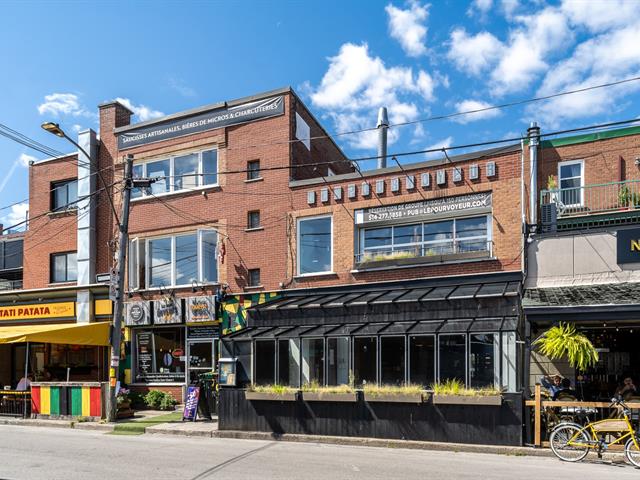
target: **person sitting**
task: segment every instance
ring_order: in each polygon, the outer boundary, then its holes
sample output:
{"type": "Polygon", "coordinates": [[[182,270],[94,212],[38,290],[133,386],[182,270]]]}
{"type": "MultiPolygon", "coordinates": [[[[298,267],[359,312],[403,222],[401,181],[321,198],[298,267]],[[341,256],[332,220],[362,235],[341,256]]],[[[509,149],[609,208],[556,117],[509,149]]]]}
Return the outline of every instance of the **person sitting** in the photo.
{"type": "Polygon", "coordinates": [[[25,377],[23,377],[20,379],[16,388],[17,391],[26,391],[30,390],[31,385],[32,375],[30,374],[25,377]]]}
{"type": "Polygon", "coordinates": [[[633,396],[637,394],[637,389],[631,377],[624,378],[623,385],[618,387],[615,393],[615,397],[620,397],[626,400],[629,397],[633,396]]]}
{"type": "Polygon", "coordinates": [[[577,400],[577,392],[571,388],[571,381],[567,378],[563,378],[561,382],[561,388],[553,395],[552,400],[566,400],[573,401],[577,400]]]}
{"type": "Polygon", "coordinates": [[[551,398],[554,398],[557,393],[562,389],[562,378],[558,375],[554,375],[553,377],[547,376],[543,376],[540,381],[541,385],[547,389],[551,398]]]}

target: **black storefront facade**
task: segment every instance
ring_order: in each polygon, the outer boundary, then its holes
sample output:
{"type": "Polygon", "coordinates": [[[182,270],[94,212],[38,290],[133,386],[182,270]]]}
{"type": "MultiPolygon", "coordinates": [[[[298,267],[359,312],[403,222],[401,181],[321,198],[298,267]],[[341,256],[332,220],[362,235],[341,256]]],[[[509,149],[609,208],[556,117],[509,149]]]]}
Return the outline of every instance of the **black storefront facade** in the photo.
{"type": "Polygon", "coordinates": [[[524,335],[520,301],[522,277],[520,272],[513,272],[394,282],[384,282],[281,292],[278,300],[249,309],[247,328],[222,339],[222,356],[237,358],[237,387],[221,390],[220,429],[264,431],[277,434],[296,433],[511,445],[522,445],[522,339],[524,335]],[[245,388],[251,385],[282,385],[297,388],[307,385],[332,386],[351,384],[358,390],[367,384],[392,385],[419,384],[427,391],[433,383],[457,378],[469,387],[501,386],[503,393],[498,405],[439,404],[426,394],[422,403],[399,403],[367,400],[360,390],[354,402],[307,402],[299,396],[296,401],[252,401],[245,398],[245,388]]]}

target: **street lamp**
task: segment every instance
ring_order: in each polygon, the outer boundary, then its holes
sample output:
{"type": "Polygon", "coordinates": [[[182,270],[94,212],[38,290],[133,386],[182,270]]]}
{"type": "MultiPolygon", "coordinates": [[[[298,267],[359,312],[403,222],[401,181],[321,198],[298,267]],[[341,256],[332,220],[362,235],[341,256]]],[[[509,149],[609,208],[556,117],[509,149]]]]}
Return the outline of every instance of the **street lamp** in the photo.
{"type": "Polygon", "coordinates": [[[41,126],[44,130],[57,136],[60,137],[64,138],[65,136],[64,131],[60,128],[59,124],[52,122],[46,122],[41,125],[41,126]]]}

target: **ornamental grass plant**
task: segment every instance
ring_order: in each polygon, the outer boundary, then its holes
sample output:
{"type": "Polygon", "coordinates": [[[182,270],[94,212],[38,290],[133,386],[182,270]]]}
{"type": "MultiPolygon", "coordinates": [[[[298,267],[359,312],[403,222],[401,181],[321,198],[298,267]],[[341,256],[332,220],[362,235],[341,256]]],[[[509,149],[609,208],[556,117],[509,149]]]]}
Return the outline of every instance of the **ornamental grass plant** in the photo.
{"type": "Polygon", "coordinates": [[[457,379],[447,379],[446,381],[431,384],[430,389],[433,391],[434,395],[447,395],[470,396],[486,396],[501,395],[503,391],[495,386],[489,387],[471,388],[467,388],[461,380],[457,379]]]}

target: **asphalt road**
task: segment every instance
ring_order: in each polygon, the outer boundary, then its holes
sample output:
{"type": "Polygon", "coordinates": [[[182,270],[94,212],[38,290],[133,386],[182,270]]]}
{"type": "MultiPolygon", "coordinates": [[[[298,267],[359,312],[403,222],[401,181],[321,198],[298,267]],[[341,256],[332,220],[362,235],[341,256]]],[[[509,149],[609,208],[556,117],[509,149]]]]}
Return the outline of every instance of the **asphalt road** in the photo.
{"type": "Polygon", "coordinates": [[[640,478],[640,471],[625,464],[607,464],[594,461],[578,464],[567,464],[551,458],[444,452],[262,441],[180,437],[163,435],[124,436],[75,430],[30,427],[0,426],[0,479],[56,480],[95,479],[151,479],[192,480],[215,479],[315,479],[385,479],[500,479],[571,480],[640,478]]]}

